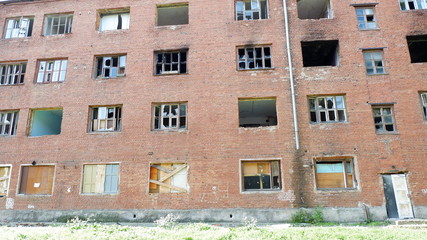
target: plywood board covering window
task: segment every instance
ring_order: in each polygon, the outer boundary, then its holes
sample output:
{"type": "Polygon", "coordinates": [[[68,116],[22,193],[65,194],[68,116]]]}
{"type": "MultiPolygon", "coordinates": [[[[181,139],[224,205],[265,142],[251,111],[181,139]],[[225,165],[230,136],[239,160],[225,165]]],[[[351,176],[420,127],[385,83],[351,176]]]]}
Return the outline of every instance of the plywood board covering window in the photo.
{"type": "Polygon", "coordinates": [[[163,163],[159,164],[151,164],[150,167],[149,193],[183,193],[188,192],[189,188],[187,179],[188,173],[188,165],[184,163],[163,163]]]}
{"type": "Polygon", "coordinates": [[[23,166],[21,169],[21,178],[20,183],[19,194],[32,195],[51,195],[52,191],[54,175],[54,166],[23,166]]]}
{"type": "Polygon", "coordinates": [[[7,195],[8,191],[10,174],[10,169],[12,169],[8,166],[0,166],[0,197],[8,196],[7,195]]]}
{"type": "Polygon", "coordinates": [[[280,170],[280,163],[277,159],[273,161],[242,161],[243,191],[260,190],[276,190],[281,189],[280,170]]]}
{"type": "Polygon", "coordinates": [[[82,193],[105,194],[115,194],[118,192],[119,172],[119,164],[100,164],[96,165],[84,165],[83,174],[83,180],[82,193]]]}
{"type": "Polygon", "coordinates": [[[355,188],[354,168],[352,160],[338,160],[334,161],[326,161],[316,162],[316,184],[318,189],[324,189],[347,188],[355,188]]]}

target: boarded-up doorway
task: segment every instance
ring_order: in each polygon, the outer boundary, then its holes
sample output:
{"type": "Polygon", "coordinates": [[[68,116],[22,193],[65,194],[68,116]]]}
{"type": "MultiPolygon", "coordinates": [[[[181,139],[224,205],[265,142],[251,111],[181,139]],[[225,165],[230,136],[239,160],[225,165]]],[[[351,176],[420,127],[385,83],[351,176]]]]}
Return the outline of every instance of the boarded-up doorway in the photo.
{"type": "Polygon", "coordinates": [[[389,218],[414,218],[413,212],[406,181],[406,174],[392,174],[390,175],[383,175],[384,195],[385,193],[386,205],[387,213],[389,218]]]}

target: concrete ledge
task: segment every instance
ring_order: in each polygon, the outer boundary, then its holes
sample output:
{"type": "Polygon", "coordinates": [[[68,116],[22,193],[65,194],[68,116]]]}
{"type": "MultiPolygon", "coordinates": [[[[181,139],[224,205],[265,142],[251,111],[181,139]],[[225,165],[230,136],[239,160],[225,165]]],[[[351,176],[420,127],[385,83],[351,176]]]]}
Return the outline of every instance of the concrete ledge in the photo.
{"type": "MultiPolygon", "coordinates": [[[[0,210],[0,222],[64,222],[77,216],[83,219],[90,218],[97,222],[130,222],[151,223],[160,218],[165,216],[170,213],[179,216],[179,222],[214,222],[237,223],[243,222],[246,217],[251,217],[256,218],[259,223],[279,223],[290,222],[292,217],[299,209],[292,208],[262,209],[258,208],[254,209],[236,208],[230,209],[206,209],[174,210],[170,209],[162,210],[153,210],[155,209],[144,210],[140,209],[136,210],[44,210],[0,210]]],[[[366,213],[363,208],[323,208],[324,220],[334,222],[363,222],[367,220],[366,213]]],[[[370,207],[369,210],[372,220],[385,220],[387,217],[386,212],[384,207],[370,207]]],[[[315,209],[303,209],[312,213],[315,209]]]]}

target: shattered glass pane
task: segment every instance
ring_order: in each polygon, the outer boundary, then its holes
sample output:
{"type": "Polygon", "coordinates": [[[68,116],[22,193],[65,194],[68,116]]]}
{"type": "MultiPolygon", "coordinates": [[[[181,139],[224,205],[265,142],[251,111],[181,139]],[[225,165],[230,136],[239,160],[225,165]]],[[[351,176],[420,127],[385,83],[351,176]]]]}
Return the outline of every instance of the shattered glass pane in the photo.
{"type": "Polygon", "coordinates": [[[386,131],[394,131],[394,126],[392,125],[386,125],[385,127],[386,131]]]}

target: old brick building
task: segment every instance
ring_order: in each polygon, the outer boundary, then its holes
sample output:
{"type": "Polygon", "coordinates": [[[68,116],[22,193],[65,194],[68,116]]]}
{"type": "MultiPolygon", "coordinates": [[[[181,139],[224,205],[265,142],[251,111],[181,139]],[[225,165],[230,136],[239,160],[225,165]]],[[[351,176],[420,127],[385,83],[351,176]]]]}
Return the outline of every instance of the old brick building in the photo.
{"type": "Polygon", "coordinates": [[[50,221],[77,215],[92,215],[99,220],[122,221],[151,221],[171,211],[187,221],[240,221],[248,215],[262,221],[287,221],[298,207],[312,208],[323,205],[326,220],[361,221],[367,219],[427,217],[427,172],[424,167],[427,149],[427,0],[368,0],[299,0],[285,1],[263,0],[178,1],[166,0],[145,1],[131,0],[50,0],[16,1],[0,1],[0,220],[50,221]]]}

